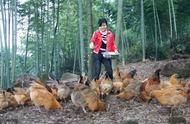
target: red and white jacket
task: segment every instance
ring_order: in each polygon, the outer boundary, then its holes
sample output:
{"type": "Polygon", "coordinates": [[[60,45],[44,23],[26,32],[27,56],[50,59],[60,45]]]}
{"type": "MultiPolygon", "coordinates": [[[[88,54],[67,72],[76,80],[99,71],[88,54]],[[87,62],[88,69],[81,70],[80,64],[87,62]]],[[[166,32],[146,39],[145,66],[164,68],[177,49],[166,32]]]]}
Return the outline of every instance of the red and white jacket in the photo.
{"type": "MultiPolygon", "coordinates": [[[[99,53],[100,48],[102,44],[102,36],[100,31],[98,30],[94,32],[92,37],[90,41],[91,44],[92,42],[94,46],[93,51],[95,53],[99,53]]],[[[112,32],[111,31],[107,31],[106,38],[107,41],[106,46],[106,52],[113,52],[117,51],[117,48],[114,42],[114,36],[112,32]]]]}

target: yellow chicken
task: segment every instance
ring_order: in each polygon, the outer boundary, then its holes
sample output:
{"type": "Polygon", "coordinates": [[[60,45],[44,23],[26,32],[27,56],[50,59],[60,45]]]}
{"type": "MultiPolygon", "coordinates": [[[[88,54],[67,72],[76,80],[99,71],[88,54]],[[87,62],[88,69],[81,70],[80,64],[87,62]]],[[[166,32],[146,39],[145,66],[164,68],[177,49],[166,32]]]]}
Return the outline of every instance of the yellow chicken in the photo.
{"type": "Polygon", "coordinates": [[[177,74],[173,74],[170,78],[169,82],[173,85],[177,85],[178,84],[177,77],[178,75],[177,74]]]}
{"type": "Polygon", "coordinates": [[[113,75],[114,81],[122,81],[121,75],[119,67],[116,67],[113,71],[113,75]]]}
{"type": "Polygon", "coordinates": [[[185,103],[187,101],[188,91],[189,88],[187,84],[179,83],[178,79],[177,81],[177,76],[178,75],[174,74],[170,77],[169,81],[165,81],[161,83],[161,88],[163,89],[159,90],[152,91],[152,96],[156,98],[162,105],[177,105],[183,103],[185,103]]]}
{"type": "Polygon", "coordinates": [[[31,99],[30,98],[29,91],[26,90],[22,88],[17,87],[13,89],[15,90],[14,93],[14,97],[18,104],[21,105],[27,104],[30,103],[31,99]]]}
{"type": "Polygon", "coordinates": [[[14,107],[18,106],[18,105],[13,95],[11,95],[13,94],[5,91],[1,91],[0,94],[0,110],[2,110],[3,109],[11,106],[14,107]]]}
{"type": "Polygon", "coordinates": [[[102,111],[106,110],[106,106],[105,102],[101,101],[100,99],[96,99],[89,97],[86,98],[87,106],[91,111],[102,111]]]}
{"type": "Polygon", "coordinates": [[[114,78],[113,83],[113,87],[114,93],[121,92],[122,91],[124,87],[124,83],[122,81],[121,75],[119,67],[116,67],[113,72],[113,76],[114,78]]]}
{"type": "Polygon", "coordinates": [[[169,80],[161,81],[160,83],[160,87],[161,89],[169,87],[173,86],[172,87],[175,85],[175,87],[178,83],[177,78],[177,74],[173,74],[170,78],[169,80]]]}
{"type": "Polygon", "coordinates": [[[33,82],[30,87],[29,89],[30,93],[30,97],[32,101],[35,105],[36,106],[44,106],[46,110],[47,109],[56,109],[61,108],[61,105],[60,104],[56,99],[45,87],[38,83],[34,82],[33,82]]]}
{"type": "Polygon", "coordinates": [[[6,100],[8,101],[9,105],[9,106],[16,107],[18,106],[18,104],[16,100],[17,99],[15,99],[13,94],[9,92],[5,92],[6,100]]]}
{"type": "Polygon", "coordinates": [[[165,105],[176,105],[184,103],[188,100],[187,99],[188,94],[182,90],[178,89],[174,88],[176,87],[171,87],[169,88],[162,89],[160,90],[156,90],[152,91],[151,95],[157,99],[160,103],[160,104],[165,105]]]}
{"type": "Polygon", "coordinates": [[[2,91],[0,94],[0,110],[1,110],[8,107],[9,105],[8,101],[6,99],[5,91],[2,91]]]}
{"type": "Polygon", "coordinates": [[[119,91],[119,94],[122,90],[123,92],[124,87],[124,83],[120,81],[116,81],[118,82],[113,82],[113,87],[114,93],[118,93],[119,91]]]}
{"type": "Polygon", "coordinates": [[[134,97],[136,94],[133,90],[129,90],[131,91],[124,91],[120,93],[117,95],[116,96],[116,97],[121,99],[128,100],[134,97]]]}
{"type": "Polygon", "coordinates": [[[111,92],[113,87],[113,83],[111,79],[107,78],[105,78],[105,80],[104,78],[100,84],[100,91],[102,96],[107,95],[111,92]]]}
{"type": "Polygon", "coordinates": [[[97,95],[100,95],[100,82],[98,80],[94,81],[96,80],[92,80],[90,83],[90,88],[94,91],[95,91],[97,95]]]}
{"type": "Polygon", "coordinates": [[[171,87],[176,87],[177,89],[182,88],[188,90],[189,89],[188,84],[187,82],[182,81],[178,81],[177,76],[177,74],[173,74],[170,78],[169,80],[164,81],[163,80],[160,84],[161,89],[163,89],[171,87]]]}

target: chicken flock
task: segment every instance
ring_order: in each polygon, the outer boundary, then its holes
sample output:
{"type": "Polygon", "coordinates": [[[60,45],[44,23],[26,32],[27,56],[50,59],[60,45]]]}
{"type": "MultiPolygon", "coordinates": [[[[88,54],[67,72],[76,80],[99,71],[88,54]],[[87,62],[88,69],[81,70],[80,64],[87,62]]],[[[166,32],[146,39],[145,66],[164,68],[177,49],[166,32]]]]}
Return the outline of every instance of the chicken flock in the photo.
{"type": "Polygon", "coordinates": [[[152,100],[152,99],[156,99],[161,105],[166,105],[175,106],[186,102],[190,91],[189,82],[185,82],[178,79],[176,74],[172,75],[169,80],[160,80],[160,69],[155,70],[155,72],[144,80],[140,81],[135,78],[138,70],[134,69],[129,72],[125,74],[121,73],[120,69],[117,67],[113,72],[114,79],[113,80],[106,78],[104,74],[101,76],[99,80],[93,80],[89,82],[87,76],[80,76],[80,79],[73,86],[69,86],[62,82],[61,81],[55,85],[50,85],[43,82],[38,79],[31,82],[30,86],[25,88],[21,87],[14,87],[8,90],[0,90],[0,110],[10,107],[16,107],[22,105],[33,105],[40,109],[41,106],[48,110],[55,109],[60,109],[65,107],[60,104],[61,101],[67,102],[70,98],[75,108],[81,108],[85,114],[88,111],[106,111],[107,106],[105,98],[110,94],[115,95],[116,98],[124,100],[129,100],[137,98],[139,102],[148,102],[152,100]]]}

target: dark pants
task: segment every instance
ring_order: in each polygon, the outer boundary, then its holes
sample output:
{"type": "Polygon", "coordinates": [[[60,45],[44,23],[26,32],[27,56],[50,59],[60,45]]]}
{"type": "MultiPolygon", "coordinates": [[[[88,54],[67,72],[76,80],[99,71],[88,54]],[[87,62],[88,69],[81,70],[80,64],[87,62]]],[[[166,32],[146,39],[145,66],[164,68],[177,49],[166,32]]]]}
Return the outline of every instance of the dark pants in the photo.
{"type": "Polygon", "coordinates": [[[108,78],[113,79],[113,74],[111,60],[110,58],[104,58],[102,54],[99,52],[98,54],[94,53],[93,54],[92,58],[93,57],[92,63],[93,61],[93,79],[97,80],[97,78],[98,80],[100,75],[101,69],[101,64],[103,64],[105,68],[106,72],[106,77],[110,77],[108,78]]]}

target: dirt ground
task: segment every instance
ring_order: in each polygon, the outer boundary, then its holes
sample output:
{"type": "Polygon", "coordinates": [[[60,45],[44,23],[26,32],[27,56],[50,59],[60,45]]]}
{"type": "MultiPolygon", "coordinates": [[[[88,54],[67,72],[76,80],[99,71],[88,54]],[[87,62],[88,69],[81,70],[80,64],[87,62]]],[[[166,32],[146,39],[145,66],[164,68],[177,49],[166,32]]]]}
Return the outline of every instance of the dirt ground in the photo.
{"type": "MultiPolygon", "coordinates": [[[[178,106],[170,107],[162,106],[155,102],[147,103],[141,103],[138,99],[134,99],[129,101],[126,101],[118,99],[113,95],[109,95],[106,99],[107,106],[107,110],[103,112],[92,112],[88,111],[87,113],[83,113],[82,109],[77,109],[72,103],[70,99],[68,102],[61,102],[62,109],[56,110],[46,110],[43,108],[38,109],[37,107],[33,106],[22,106],[15,108],[9,108],[5,110],[0,113],[0,124],[138,124],[165,124],[169,123],[169,118],[174,117],[179,117],[175,122],[180,120],[184,123],[190,124],[190,99],[185,104],[178,106]]],[[[120,67],[124,72],[132,69],[133,68],[137,68],[137,74],[136,78],[140,80],[144,79],[150,75],[158,68],[168,61],[149,62],[141,62],[137,63],[129,64],[120,67]]],[[[162,81],[168,78],[161,76],[162,81]]],[[[190,81],[190,78],[188,78],[187,81],[190,81]]]]}

